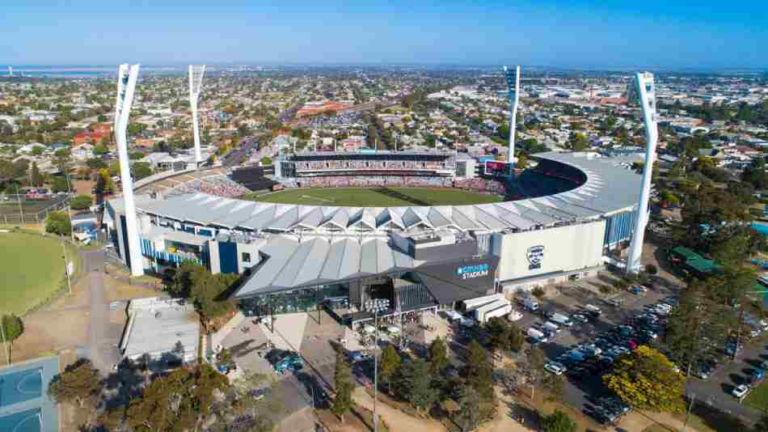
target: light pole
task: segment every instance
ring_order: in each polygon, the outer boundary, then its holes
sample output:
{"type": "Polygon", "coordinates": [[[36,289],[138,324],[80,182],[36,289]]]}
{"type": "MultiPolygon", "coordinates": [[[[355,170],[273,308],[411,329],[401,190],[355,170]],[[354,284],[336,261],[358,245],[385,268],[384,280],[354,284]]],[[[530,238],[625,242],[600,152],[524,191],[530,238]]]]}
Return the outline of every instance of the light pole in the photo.
{"type": "Polygon", "coordinates": [[[67,280],[69,295],[73,294],[72,293],[70,277],[69,264],[66,253],[66,249],[65,242],[62,238],[62,243],[63,255],[65,266],[65,271],[67,280]]]}
{"type": "Polygon", "coordinates": [[[374,325],[375,329],[374,334],[374,344],[373,348],[374,364],[374,381],[373,385],[374,389],[373,414],[374,432],[378,432],[377,403],[377,390],[378,368],[377,350],[378,344],[378,323],[377,318],[380,311],[389,309],[390,301],[387,299],[375,299],[373,300],[367,300],[365,306],[369,311],[373,312],[374,318],[374,325]]]}
{"type": "Polygon", "coordinates": [[[68,194],[67,209],[67,214],[70,220],[70,227],[71,239],[74,243],[74,234],[73,227],[74,229],[71,213],[71,204],[72,194],[71,185],[69,179],[68,173],[65,172],[65,179],[67,183],[68,194]]]}
{"type": "Polygon", "coordinates": [[[21,220],[21,224],[24,225],[24,217],[21,202],[19,193],[18,189],[18,185],[15,185],[16,193],[17,197],[17,201],[20,213],[21,220]]]}

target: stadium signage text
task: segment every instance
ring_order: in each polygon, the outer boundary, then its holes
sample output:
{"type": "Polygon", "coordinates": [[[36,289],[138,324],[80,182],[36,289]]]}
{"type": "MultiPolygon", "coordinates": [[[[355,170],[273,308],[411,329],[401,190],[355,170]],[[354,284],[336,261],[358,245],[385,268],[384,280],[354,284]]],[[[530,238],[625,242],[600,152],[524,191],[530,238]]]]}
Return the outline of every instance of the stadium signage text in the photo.
{"type": "Polygon", "coordinates": [[[540,269],[542,260],[543,260],[545,247],[542,245],[538,245],[529,247],[527,251],[527,259],[529,263],[529,270],[540,269]]]}
{"type": "Polygon", "coordinates": [[[470,279],[486,276],[489,274],[490,268],[490,264],[480,264],[476,265],[472,265],[457,268],[456,273],[460,277],[465,280],[470,279]]]}

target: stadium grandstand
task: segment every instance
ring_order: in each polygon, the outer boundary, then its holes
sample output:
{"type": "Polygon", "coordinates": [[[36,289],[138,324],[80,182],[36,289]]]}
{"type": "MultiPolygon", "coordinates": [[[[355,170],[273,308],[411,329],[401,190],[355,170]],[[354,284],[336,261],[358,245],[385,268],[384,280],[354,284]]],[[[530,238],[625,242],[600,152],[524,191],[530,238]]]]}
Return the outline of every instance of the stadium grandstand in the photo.
{"type": "MultiPolygon", "coordinates": [[[[481,177],[474,168],[459,173],[460,158],[453,154],[396,154],[381,152],[362,155],[327,154],[292,156],[279,160],[281,168],[275,167],[275,180],[290,187],[407,186],[471,189],[506,195],[506,201],[486,204],[384,207],[346,207],[327,205],[274,204],[237,199],[238,194],[249,192],[248,181],[259,179],[257,172],[207,177],[163,197],[136,195],[143,268],[159,274],[189,258],[207,267],[211,272],[244,274],[244,280],[234,295],[247,315],[278,314],[328,308],[353,325],[372,318],[367,305],[377,298],[390,299],[390,315],[452,305],[464,300],[496,292],[523,289],[593,275],[611,261],[612,252],[630,239],[635,218],[640,176],[629,168],[634,156],[607,157],[592,153],[537,153],[537,167],[519,173],[515,179],[481,177]]],[[[129,266],[122,199],[116,198],[107,202],[107,223],[118,253],[129,266]]]]}

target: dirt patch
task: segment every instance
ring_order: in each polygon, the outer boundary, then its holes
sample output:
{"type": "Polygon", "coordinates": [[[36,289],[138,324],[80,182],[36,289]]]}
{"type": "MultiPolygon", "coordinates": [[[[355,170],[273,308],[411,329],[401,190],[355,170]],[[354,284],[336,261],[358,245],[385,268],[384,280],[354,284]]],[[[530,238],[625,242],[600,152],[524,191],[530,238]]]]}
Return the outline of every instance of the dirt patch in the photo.
{"type": "Polygon", "coordinates": [[[89,180],[80,180],[73,182],[73,185],[76,193],[86,195],[92,196],[92,191],[96,184],[96,182],[89,180]]]}
{"type": "MultiPolygon", "coordinates": [[[[345,416],[343,424],[338,417],[334,415],[328,410],[323,410],[317,411],[317,417],[320,423],[330,432],[350,432],[373,431],[373,419],[372,412],[359,406],[355,406],[348,415],[345,416]]],[[[389,429],[386,421],[380,418],[379,423],[378,430],[382,432],[386,432],[390,430],[394,431],[400,429],[389,429]]]]}

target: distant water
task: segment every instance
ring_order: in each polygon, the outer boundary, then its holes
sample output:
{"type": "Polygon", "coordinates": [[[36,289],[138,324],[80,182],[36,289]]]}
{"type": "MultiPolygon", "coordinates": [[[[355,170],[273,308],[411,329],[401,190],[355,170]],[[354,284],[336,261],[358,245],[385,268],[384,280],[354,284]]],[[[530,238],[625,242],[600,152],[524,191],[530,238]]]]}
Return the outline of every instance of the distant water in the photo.
{"type": "MultiPolygon", "coordinates": [[[[44,78],[95,78],[116,77],[118,68],[117,65],[113,66],[51,66],[29,65],[12,65],[14,76],[22,76],[44,78]]],[[[143,67],[141,72],[168,73],[174,73],[178,71],[173,68],[143,67]]],[[[8,65],[0,65],[0,78],[9,76],[8,65]]]]}

